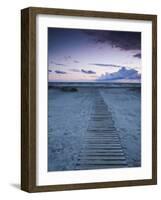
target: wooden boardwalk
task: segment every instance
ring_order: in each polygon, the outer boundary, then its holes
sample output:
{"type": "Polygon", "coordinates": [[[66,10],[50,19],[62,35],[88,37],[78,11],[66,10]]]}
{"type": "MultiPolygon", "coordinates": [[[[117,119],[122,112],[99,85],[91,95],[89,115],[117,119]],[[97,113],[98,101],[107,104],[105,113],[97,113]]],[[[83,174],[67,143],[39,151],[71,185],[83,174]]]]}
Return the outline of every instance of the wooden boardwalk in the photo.
{"type": "Polygon", "coordinates": [[[126,159],[117,130],[116,130],[112,115],[102,97],[99,91],[97,91],[96,94],[95,100],[92,111],[90,116],[89,125],[86,133],[84,137],[84,142],[82,145],[82,149],[81,149],[77,164],[76,165],[76,169],[94,169],[113,168],[128,167],[126,159]]]}

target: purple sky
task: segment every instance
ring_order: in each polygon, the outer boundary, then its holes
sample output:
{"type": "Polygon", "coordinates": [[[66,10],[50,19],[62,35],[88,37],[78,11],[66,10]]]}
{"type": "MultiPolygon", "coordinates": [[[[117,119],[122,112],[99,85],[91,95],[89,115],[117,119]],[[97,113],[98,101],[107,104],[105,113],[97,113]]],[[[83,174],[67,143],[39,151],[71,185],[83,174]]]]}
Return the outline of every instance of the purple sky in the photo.
{"type": "Polygon", "coordinates": [[[104,81],[117,82],[139,82],[141,78],[141,33],[137,32],[110,31],[96,30],[70,29],[60,28],[48,28],[48,65],[49,81],[104,81]]]}

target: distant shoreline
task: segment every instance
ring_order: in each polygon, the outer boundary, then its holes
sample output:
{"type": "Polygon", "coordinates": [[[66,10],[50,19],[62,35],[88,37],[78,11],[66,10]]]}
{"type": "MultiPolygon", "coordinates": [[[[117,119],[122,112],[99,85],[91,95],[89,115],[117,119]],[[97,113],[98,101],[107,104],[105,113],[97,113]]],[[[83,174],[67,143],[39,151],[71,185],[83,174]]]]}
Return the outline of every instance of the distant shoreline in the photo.
{"type": "Polygon", "coordinates": [[[48,86],[49,88],[53,88],[70,87],[96,87],[100,88],[98,87],[109,88],[113,88],[117,87],[115,88],[121,87],[119,88],[124,87],[122,88],[128,87],[126,88],[131,87],[135,87],[139,88],[141,87],[141,83],[118,83],[114,82],[116,83],[106,82],[48,82],[48,86]]]}

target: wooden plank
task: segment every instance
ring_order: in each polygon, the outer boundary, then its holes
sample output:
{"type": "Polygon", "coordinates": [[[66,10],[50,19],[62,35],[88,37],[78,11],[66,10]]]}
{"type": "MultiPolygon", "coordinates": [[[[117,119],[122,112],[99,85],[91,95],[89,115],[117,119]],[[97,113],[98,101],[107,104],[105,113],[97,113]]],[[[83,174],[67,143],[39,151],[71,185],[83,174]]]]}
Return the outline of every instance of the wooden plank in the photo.
{"type": "Polygon", "coordinates": [[[110,142],[111,143],[119,143],[120,145],[120,141],[117,139],[92,139],[94,140],[88,139],[83,140],[86,142],[92,143],[96,143],[99,144],[103,142],[106,143],[110,142]]]}
{"type": "Polygon", "coordinates": [[[94,118],[90,119],[89,123],[102,123],[111,124],[115,125],[114,121],[110,120],[112,119],[104,118],[94,118]]]}
{"type": "Polygon", "coordinates": [[[88,156],[84,155],[86,156],[81,156],[80,159],[83,160],[126,160],[125,156],[104,156],[106,155],[101,156],[95,155],[97,156],[88,156]]]}
{"type": "Polygon", "coordinates": [[[93,150],[91,149],[100,150],[107,150],[105,151],[116,149],[122,150],[122,148],[120,147],[115,146],[111,147],[113,146],[108,147],[107,145],[107,147],[95,146],[88,146],[88,150],[93,150]]]}
{"type": "Polygon", "coordinates": [[[112,148],[118,148],[122,149],[121,145],[119,144],[88,144],[87,147],[88,149],[93,148],[103,148],[107,149],[112,148]]]}
{"type": "Polygon", "coordinates": [[[106,134],[93,134],[95,133],[91,134],[90,136],[86,137],[86,139],[99,139],[97,140],[102,139],[104,140],[105,139],[119,139],[118,135],[116,134],[108,134],[110,135],[106,134]]]}
{"type": "Polygon", "coordinates": [[[111,115],[107,113],[103,114],[98,114],[95,113],[91,114],[91,117],[107,117],[111,118],[112,116],[111,115]]]}
{"type": "Polygon", "coordinates": [[[98,130],[94,129],[87,129],[87,134],[89,131],[89,134],[93,133],[102,134],[100,133],[105,134],[111,134],[109,133],[113,134],[116,133],[118,136],[118,133],[116,129],[111,130],[113,129],[110,130],[104,129],[105,130],[96,129],[98,130]]]}
{"type": "Polygon", "coordinates": [[[89,124],[93,125],[92,124],[94,125],[99,124],[100,126],[100,124],[104,126],[105,125],[114,125],[114,122],[110,120],[98,120],[100,121],[96,120],[91,120],[90,119],[89,124]]]}
{"type": "Polygon", "coordinates": [[[112,129],[113,128],[114,129],[115,128],[114,123],[107,122],[103,122],[93,121],[95,122],[91,121],[93,122],[89,122],[89,126],[87,127],[96,128],[100,128],[105,127],[103,128],[108,128],[112,129]]]}
{"type": "Polygon", "coordinates": [[[94,131],[98,132],[103,131],[116,131],[116,129],[114,128],[88,128],[87,131],[94,131]]]}
{"type": "Polygon", "coordinates": [[[93,120],[111,120],[112,121],[111,115],[110,117],[108,116],[103,116],[93,115],[93,117],[92,115],[90,119],[93,120]]]}
{"type": "Polygon", "coordinates": [[[92,165],[127,165],[127,162],[124,160],[84,160],[79,162],[81,163],[79,164],[82,164],[87,165],[85,164],[92,165]]]}
{"type": "Polygon", "coordinates": [[[116,133],[110,134],[106,133],[108,134],[103,134],[99,133],[101,134],[97,133],[93,133],[91,134],[85,138],[88,139],[99,139],[97,140],[101,139],[105,140],[106,139],[119,139],[118,135],[116,133]]]}
{"type": "Polygon", "coordinates": [[[104,133],[90,132],[89,135],[89,137],[94,137],[103,138],[110,137],[114,138],[115,137],[119,138],[118,134],[115,132],[114,133],[108,132],[110,133],[106,132],[104,133]]]}
{"type": "Polygon", "coordinates": [[[124,156],[124,153],[122,152],[90,152],[85,154],[85,151],[84,153],[80,153],[80,156],[84,156],[82,155],[87,156],[92,156],[90,157],[97,156],[101,156],[99,157],[106,156],[124,156]]]}
{"type": "Polygon", "coordinates": [[[107,118],[100,118],[96,119],[91,119],[92,123],[104,123],[113,124],[114,125],[115,124],[114,121],[106,119],[107,118]]]}
{"type": "Polygon", "coordinates": [[[119,138],[118,134],[115,132],[111,133],[113,132],[105,132],[103,133],[99,132],[101,133],[97,132],[89,132],[89,137],[94,137],[95,136],[99,138],[103,137],[101,138],[108,137],[115,137],[119,138]]]}
{"type": "Polygon", "coordinates": [[[94,135],[98,135],[99,137],[102,136],[117,136],[118,138],[118,133],[115,131],[97,131],[99,132],[95,131],[89,131],[91,130],[87,131],[87,134],[85,135],[93,136],[94,135]]]}
{"type": "Polygon", "coordinates": [[[76,166],[77,171],[78,170],[82,169],[80,170],[84,169],[82,170],[91,170],[100,169],[98,170],[105,169],[110,169],[113,168],[111,169],[116,168],[124,168],[128,166],[126,165],[120,165],[122,164],[118,165],[92,165],[94,164],[86,165],[88,164],[84,165],[80,165],[80,164],[76,166]]]}
{"type": "Polygon", "coordinates": [[[118,144],[113,144],[115,143],[109,144],[104,144],[98,143],[92,144],[88,143],[88,147],[95,146],[99,147],[98,146],[102,147],[105,146],[105,147],[116,146],[118,147],[118,146],[122,147],[120,143],[118,144]]]}
{"type": "Polygon", "coordinates": [[[98,135],[93,135],[89,137],[87,137],[83,140],[85,141],[89,141],[87,142],[93,141],[97,142],[106,141],[108,142],[109,141],[119,142],[120,144],[120,139],[116,136],[118,135],[114,136],[101,135],[101,137],[98,136],[100,135],[96,136],[98,135]]]}
{"type": "Polygon", "coordinates": [[[107,122],[100,122],[96,121],[98,122],[94,121],[96,122],[89,122],[88,128],[92,128],[90,129],[94,128],[93,129],[97,128],[102,129],[100,128],[112,129],[116,129],[113,123],[107,122]]]}
{"type": "Polygon", "coordinates": [[[115,130],[115,127],[113,126],[108,125],[110,126],[107,125],[103,127],[105,128],[103,129],[101,125],[92,125],[94,126],[89,125],[88,128],[89,131],[93,130],[97,131],[97,130],[101,131],[100,130],[109,130],[107,131],[115,130]]]}
{"type": "Polygon", "coordinates": [[[90,153],[94,153],[95,152],[99,153],[103,153],[106,152],[104,153],[109,152],[113,153],[118,152],[122,152],[123,154],[123,150],[121,149],[108,149],[108,151],[105,149],[85,149],[87,150],[82,150],[82,153],[87,153],[85,154],[90,153]]]}
{"type": "Polygon", "coordinates": [[[110,145],[120,145],[120,143],[118,142],[114,142],[110,141],[104,142],[103,141],[98,143],[98,142],[93,141],[95,142],[91,141],[92,142],[85,141],[85,145],[107,145],[105,146],[110,145]]]}
{"type": "MultiPolygon", "coordinates": [[[[110,139],[108,140],[112,139],[110,140],[114,139],[118,139],[118,137],[116,136],[104,136],[103,138],[102,136],[101,139],[106,140],[110,139]]],[[[100,138],[101,137],[95,136],[88,136],[90,137],[86,137],[86,139],[91,140],[96,139],[94,140],[99,140],[100,138]]]]}
{"type": "Polygon", "coordinates": [[[99,147],[105,146],[106,147],[113,146],[117,145],[123,147],[119,144],[121,143],[115,142],[116,143],[109,142],[105,143],[101,142],[102,143],[91,142],[87,143],[89,142],[85,142],[85,146],[87,149],[88,145],[90,148],[92,145],[95,146],[93,145],[97,146],[101,146],[99,147]]]}

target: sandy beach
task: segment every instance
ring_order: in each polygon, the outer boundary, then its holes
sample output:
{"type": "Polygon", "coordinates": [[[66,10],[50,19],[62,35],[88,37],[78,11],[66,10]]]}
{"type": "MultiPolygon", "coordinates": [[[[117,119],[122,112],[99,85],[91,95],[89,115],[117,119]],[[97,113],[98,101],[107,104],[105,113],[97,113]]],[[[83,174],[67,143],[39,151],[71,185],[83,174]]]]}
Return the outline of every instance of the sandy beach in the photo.
{"type": "Polygon", "coordinates": [[[50,88],[48,91],[48,171],[75,170],[78,159],[79,154],[84,143],[84,139],[86,134],[89,123],[90,115],[92,111],[96,95],[96,91],[99,91],[101,97],[108,106],[114,121],[115,126],[120,138],[121,144],[123,148],[127,162],[128,167],[139,167],[141,163],[141,157],[140,152],[141,148],[140,113],[141,112],[140,108],[141,94],[140,87],[125,87],[117,88],[112,87],[108,88],[97,88],[83,87],[78,89],[78,91],[74,92],[67,92],[60,90],[62,89],[50,88]]]}

